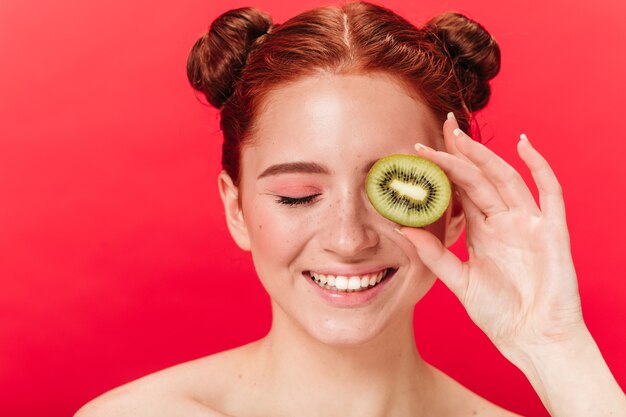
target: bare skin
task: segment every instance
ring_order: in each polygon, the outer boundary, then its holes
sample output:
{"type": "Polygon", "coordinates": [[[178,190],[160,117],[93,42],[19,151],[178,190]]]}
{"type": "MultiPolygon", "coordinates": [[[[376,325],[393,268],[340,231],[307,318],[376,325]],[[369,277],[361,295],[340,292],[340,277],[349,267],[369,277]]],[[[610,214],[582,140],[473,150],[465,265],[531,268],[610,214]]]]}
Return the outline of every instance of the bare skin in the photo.
{"type": "Polygon", "coordinates": [[[606,416],[626,409],[623,394],[611,376],[583,323],[558,184],[547,164],[528,142],[519,143],[518,151],[531,170],[542,195],[540,208],[517,173],[483,146],[472,142],[459,130],[453,116],[443,123],[420,101],[389,76],[319,74],[274,90],[259,118],[255,140],[243,148],[239,187],[223,172],[218,181],[230,232],[241,249],[251,251],[257,272],[272,301],[273,323],[268,335],[254,343],[167,369],[113,390],[84,406],[76,416],[312,416],[372,417],[393,416],[516,416],[476,395],[423,361],[414,344],[412,309],[434,283],[436,274],[458,296],[472,318],[508,359],[525,372],[552,416],[606,416]],[[423,229],[401,228],[374,212],[364,193],[364,178],[373,161],[393,153],[415,153],[415,142],[422,144],[417,153],[438,163],[459,189],[460,197],[439,221],[423,229]],[[349,275],[390,269],[394,271],[371,299],[346,306],[324,293],[311,281],[310,272],[349,275]],[[470,260],[464,264],[444,248],[458,239],[467,221],[470,260]],[[297,204],[285,204],[284,196],[302,201],[297,204]],[[590,383],[583,388],[575,384],[582,377],[590,383]]]}
{"type": "MultiPolygon", "coordinates": [[[[295,415],[314,416],[372,415],[388,416],[397,415],[455,417],[460,416],[511,417],[519,416],[503,409],[473,393],[446,375],[427,364],[423,373],[424,381],[414,381],[416,387],[428,384],[427,392],[421,392],[417,389],[414,397],[403,391],[400,398],[406,400],[396,404],[411,403],[408,414],[397,414],[391,405],[385,410],[375,412],[362,403],[366,395],[340,401],[336,394],[326,390],[330,397],[324,410],[319,404],[312,409],[302,408],[303,404],[294,404],[294,400],[282,396],[280,392],[283,385],[269,387],[266,381],[268,364],[261,366],[268,352],[261,341],[207,357],[181,364],[144,377],[110,391],[87,404],[77,413],[75,417],[169,416],[208,417],[263,416],[291,416],[295,415]],[[414,400],[426,393],[430,396],[422,405],[414,400]]],[[[295,387],[300,389],[304,387],[303,383],[295,387]]]]}

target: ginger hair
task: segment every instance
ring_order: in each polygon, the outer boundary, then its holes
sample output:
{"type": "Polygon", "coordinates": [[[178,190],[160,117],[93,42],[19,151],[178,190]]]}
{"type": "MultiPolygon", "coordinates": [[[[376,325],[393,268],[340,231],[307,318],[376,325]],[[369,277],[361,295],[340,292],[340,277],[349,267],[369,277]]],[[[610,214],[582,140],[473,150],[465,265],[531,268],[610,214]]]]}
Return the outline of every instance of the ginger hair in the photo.
{"type": "Polygon", "coordinates": [[[209,104],[221,110],[220,126],[223,133],[222,166],[237,185],[240,174],[240,155],[242,146],[254,137],[254,122],[266,96],[274,89],[307,76],[322,72],[337,74],[359,74],[382,73],[392,76],[420,97],[442,122],[450,111],[455,113],[461,129],[479,138],[479,133],[473,114],[487,105],[491,93],[489,82],[500,70],[500,50],[495,40],[482,25],[459,13],[447,12],[433,18],[421,27],[417,27],[392,11],[379,5],[361,1],[337,6],[320,7],[306,11],[280,24],[274,24],[270,16],[259,9],[248,7],[229,10],[213,21],[208,30],[195,42],[188,56],[187,73],[191,86],[205,96],[209,104]]]}

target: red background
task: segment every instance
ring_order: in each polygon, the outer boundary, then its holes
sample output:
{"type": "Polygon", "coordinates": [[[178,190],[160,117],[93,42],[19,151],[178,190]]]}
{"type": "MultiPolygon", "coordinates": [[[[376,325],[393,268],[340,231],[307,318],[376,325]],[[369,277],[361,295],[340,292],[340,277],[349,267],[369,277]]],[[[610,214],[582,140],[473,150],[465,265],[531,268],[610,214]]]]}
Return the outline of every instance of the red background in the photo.
{"type": "MultiPolygon", "coordinates": [[[[3,0],[0,7],[0,416],[68,416],[93,397],[113,387],[165,367],[239,345],[265,335],[270,323],[268,298],[255,277],[248,254],[240,252],[228,236],[216,187],[220,145],[217,112],[200,104],[186,81],[185,62],[189,48],[212,20],[227,9],[252,4],[271,13],[277,23],[321,2],[295,1],[284,7],[279,1],[111,0],[104,2],[3,0]]],[[[503,69],[493,84],[493,100],[481,116],[484,138],[493,138],[488,144],[529,177],[514,153],[514,142],[523,131],[552,164],[564,188],[585,319],[621,386],[626,387],[625,276],[623,239],[626,229],[623,218],[626,139],[624,127],[626,3],[619,1],[511,1],[488,0],[403,2],[390,0],[383,3],[417,24],[444,10],[460,10],[484,24],[498,40],[503,50],[503,69]]],[[[518,413],[538,416],[547,415],[524,376],[506,361],[469,320],[458,302],[440,283],[416,308],[416,334],[423,357],[475,391],[518,413]]]]}

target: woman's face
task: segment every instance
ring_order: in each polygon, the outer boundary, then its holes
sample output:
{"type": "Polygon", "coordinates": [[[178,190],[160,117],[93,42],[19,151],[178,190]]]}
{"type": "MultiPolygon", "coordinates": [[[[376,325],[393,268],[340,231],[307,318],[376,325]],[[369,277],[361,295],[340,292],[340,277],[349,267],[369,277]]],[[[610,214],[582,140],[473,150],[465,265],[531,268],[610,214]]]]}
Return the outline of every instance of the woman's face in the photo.
{"type": "MultiPolygon", "coordinates": [[[[381,75],[324,75],[305,78],[271,93],[257,121],[258,130],[252,142],[242,148],[240,185],[237,191],[222,174],[221,187],[231,231],[242,248],[251,250],[258,275],[272,299],[275,315],[284,314],[293,323],[323,342],[331,344],[358,344],[368,341],[392,324],[407,320],[415,304],[431,287],[435,278],[423,265],[410,243],[393,229],[398,226],[379,215],[368,202],[364,187],[367,171],[377,159],[395,153],[412,154],[416,141],[435,148],[442,147],[441,122],[436,120],[430,110],[391,78],[381,75]],[[361,283],[359,292],[323,288],[312,278],[324,279],[329,280],[333,277],[338,287],[356,286],[356,276],[361,283]],[[370,286],[381,274],[385,275],[381,282],[370,286]],[[238,197],[241,203],[240,210],[234,199],[238,197]]],[[[428,228],[443,240],[451,209],[447,214],[428,228]]]]}

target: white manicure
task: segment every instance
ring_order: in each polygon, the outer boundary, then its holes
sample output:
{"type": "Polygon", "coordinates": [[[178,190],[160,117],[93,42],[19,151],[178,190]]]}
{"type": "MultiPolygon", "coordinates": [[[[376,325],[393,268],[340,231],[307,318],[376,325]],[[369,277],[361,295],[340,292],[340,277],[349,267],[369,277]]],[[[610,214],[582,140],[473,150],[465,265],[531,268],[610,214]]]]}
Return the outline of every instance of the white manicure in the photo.
{"type": "Polygon", "coordinates": [[[520,140],[523,140],[528,141],[528,139],[526,135],[527,134],[522,133],[520,136],[520,140]]]}
{"type": "Polygon", "coordinates": [[[461,129],[457,128],[456,127],[453,131],[453,133],[455,136],[459,136],[462,132],[461,129]]]}

